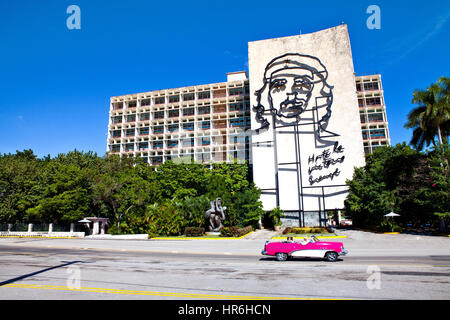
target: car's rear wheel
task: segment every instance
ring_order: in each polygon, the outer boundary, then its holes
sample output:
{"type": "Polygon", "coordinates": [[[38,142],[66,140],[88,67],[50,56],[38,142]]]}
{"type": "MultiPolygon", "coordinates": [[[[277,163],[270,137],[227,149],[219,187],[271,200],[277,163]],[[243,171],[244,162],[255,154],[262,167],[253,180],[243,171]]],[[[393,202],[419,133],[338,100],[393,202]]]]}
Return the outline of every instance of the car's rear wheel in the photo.
{"type": "Polygon", "coordinates": [[[288,257],[289,256],[285,253],[276,253],[276,255],[275,256],[277,261],[286,261],[288,257]]]}
{"type": "Polygon", "coordinates": [[[330,262],[334,262],[337,261],[338,257],[338,254],[335,252],[329,251],[331,252],[327,252],[325,256],[325,259],[330,262]]]}

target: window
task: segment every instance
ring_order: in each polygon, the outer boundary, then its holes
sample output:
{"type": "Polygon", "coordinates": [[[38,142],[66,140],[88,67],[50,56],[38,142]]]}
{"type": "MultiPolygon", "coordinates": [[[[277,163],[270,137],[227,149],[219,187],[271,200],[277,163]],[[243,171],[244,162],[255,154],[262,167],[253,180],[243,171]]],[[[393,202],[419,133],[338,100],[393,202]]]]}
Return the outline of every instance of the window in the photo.
{"type": "Polygon", "coordinates": [[[187,108],[183,109],[183,116],[187,116],[194,115],[194,108],[187,108]]]}
{"type": "Polygon", "coordinates": [[[363,139],[367,139],[368,138],[367,134],[367,130],[362,130],[362,135],[363,139]]]}
{"type": "Polygon", "coordinates": [[[116,110],[123,109],[123,102],[115,102],[117,103],[113,103],[113,109],[116,110]]]}
{"type": "Polygon", "coordinates": [[[121,137],[121,130],[115,130],[111,131],[111,137],[114,138],[121,137]]]}
{"type": "Polygon", "coordinates": [[[171,132],[175,132],[179,130],[179,124],[170,124],[172,125],[168,125],[168,131],[171,132]]]}
{"type": "Polygon", "coordinates": [[[370,137],[373,138],[385,138],[385,133],[384,129],[377,129],[375,130],[370,130],[370,137]]]}
{"type": "Polygon", "coordinates": [[[185,138],[183,139],[182,140],[182,145],[183,147],[190,146],[194,146],[194,138],[185,138]]]}
{"type": "Polygon", "coordinates": [[[125,149],[126,153],[128,151],[134,151],[134,144],[132,143],[128,143],[130,144],[125,144],[125,149]]]}
{"type": "Polygon", "coordinates": [[[178,140],[168,140],[168,148],[173,148],[178,146],[178,140]]]}
{"type": "Polygon", "coordinates": [[[234,103],[230,104],[229,108],[230,112],[233,111],[243,111],[244,107],[243,109],[243,104],[241,103],[234,103]]]}
{"type": "Polygon", "coordinates": [[[136,120],[136,114],[130,114],[132,115],[127,115],[126,120],[126,122],[135,122],[136,120]]]}
{"type": "Polygon", "coordinates": [[[162,162],[162,156],[155,156],[151,158],[151,163],[154,165],[163,163],[162,162]]]}
{"type": "Polygon", "coordinates": [[[116,145],[112,145],[111,148],[111,152],[120,152],[120,144],[114,144],[116,145]]]}
{"type": "Polygon", "coordinates": [[[371,122],[383,122],[383,114],[381,113],[373,113],[368,115],[368,121],[371,122]]]}
{"type": "Polygon", "coordinates": [[[154,119],[163,119],[164,117],[164,111],[158,111],[154,112],[154,119]]]}
{"type": "Polygon", "coordinates": [[[175,109],[173,110],[169,110],[168,113],[168,117],[178,117],[179,115],[179,109],[175,109]]]}
{"type": "Polygon", "coordinates": [[[366,98],[366,104],[371,106],[372,105],[381,105],[381,99],[378,97],[374,97],[376,98],[366,98]]]}
{"type": "Polygon", "coordinates": [[[175,95],[173,96],[169,96],[169,103],[175,103],[180,101],[180,99],[179,95],[175,95]]]}
{"type": "Polygon", "coordinates": [[[229,94],[230,96],[241,95],[243,94],[243,88],[241,87],[239,88],[233,88],[229,89],[229,94]]]}
{"type": "Polygon", "coordinates": [[[132,129],[127,129],[126,132],[126,136],[128,137],[130,136],[134,136],[135,134],[135,130],[134,128],[132,129]]]}
{"type": "Polygon", "coordinates": [[[164,129],[163,126],[155,126],[153,129],[153,133],[156,134],[164,133],[164,129]]]}
{"type": "Polygon", "coordinates": [[[133,101],[129,101],[128,104],[128,108],[135,108],[137,105],[137,101],[135,100],[131,100],[133,101]]]}
{"type": "Polygon", "coordinates": [[[359,83],[356,84],[356,89],[357,91],[361,91],[361,84],[359,83]]]}
{"type": "Polygon", "coordinates": [[[186,101],[191,101],[195,99],[195,94],[193,93],[187,93],[189,94],[184,94],[183,96],[183,100],[186,101]]]}
{"type": "Polygon", "coordinates": [[[371,82],[367,83],[364,83],[364,90],[368,91],[373,90],[379,90],[379,87],[377,82],[371,82]]]}
{"type": "Polygon", "coordinates": [[[199,92],[198,95],[198,99],[209,99],[210,97],[210,91],[205,91],[203,92],[199,92]]]}
{"type": "Polygon", "coordinates": [[[210,121],[202,121],[201,124],[201,129],[206,130],[206,129],[210,129],[211,125],[210,121]]]}
{"type": "Polygon", "coordinates": [[[165,97],[159,97],[155,98],[155,104],[164,104],[165,102],[165,97]]]}
{"type": "Polygon", "coordinates": [[[206,106],[204,107],[199,107],[198,110],[198,114],[205,114],[210,113],[210,106],[206,106]]]}
{"type": "Polygon", "coordinates": [[[163,148],[163,141],[154,141],[152,145],[153,145],[153,149],[159,149],[163,148]]]}
{"type": "Polygon", "coordinates": [[[144,113],[140,114],[140,121],[145,121],[150,119],[150,113],[144,113]]]}
{"type": "Polygon", "coordinates": [[[211,144],[211,140],[210,137],[202,137],[200,140],[200,144],[203,146],[209,145],[211,144]]]}
{"type": "Polygon", "coordinates": [[[142,142],[138,144],[138,150],[143,150],[148,149],[148,142],[142,142]]]}
{"type": "Polygon", "coordinates": [[[193,122],[189,122],[187,123],[183,123],[183,130],[192,131],[194,130],[194,124],[193,122]]]}
{"type": "Polygon", "coordinates": [[[122,123],[122,116],[116,116],[112,118],[112,123],[115,124],[122,123]]]}
{"type": "Polygon", "coordinates": [[[149,106],[151,104],[150,99],[145,99],[141,100],[141,106],[149,106]]]}
{"type": "Polygon", "coordinates": [[[139,135],[149,135],[149,127],[142,127],[144,128],[140,128],[139,131],[139,135]]]}

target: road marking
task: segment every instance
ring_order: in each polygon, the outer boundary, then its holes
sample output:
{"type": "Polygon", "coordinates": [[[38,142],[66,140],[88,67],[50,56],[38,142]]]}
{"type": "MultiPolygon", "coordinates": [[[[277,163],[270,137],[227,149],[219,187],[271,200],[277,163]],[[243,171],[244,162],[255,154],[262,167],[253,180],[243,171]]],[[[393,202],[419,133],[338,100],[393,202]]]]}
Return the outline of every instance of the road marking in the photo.
{"type": "Polygon", "coordinates": [[[98,293],[122,294],[133,295],[143,295],[156,296],[171,297],[203,299],[221,299],[244,300],[350,300],[348,299],[339,299],[317,298],[293,297],[276,297],[254,296],[226,295],[204,294],[173,292],[157,292],[151,291],[129,290],[118,289],[85,287],[77,288],[69,288],[65,286],[45,285],[23,284],[8,284],[1,287],[29,289],[59,290],[98,293]]]}

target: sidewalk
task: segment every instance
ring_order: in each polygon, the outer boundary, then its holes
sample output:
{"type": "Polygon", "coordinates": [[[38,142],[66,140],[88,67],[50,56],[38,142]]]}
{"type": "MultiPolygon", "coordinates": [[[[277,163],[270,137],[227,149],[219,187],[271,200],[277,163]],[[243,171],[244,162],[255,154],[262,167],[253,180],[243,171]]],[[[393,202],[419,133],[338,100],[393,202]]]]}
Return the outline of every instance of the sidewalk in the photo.
{"type": "Polygon", "coordinates": [[[277,235],[277,232],[269,229],[257,229],[252,233],[242,239],[249,240],[269,240],[273,237],[277,235]]]}

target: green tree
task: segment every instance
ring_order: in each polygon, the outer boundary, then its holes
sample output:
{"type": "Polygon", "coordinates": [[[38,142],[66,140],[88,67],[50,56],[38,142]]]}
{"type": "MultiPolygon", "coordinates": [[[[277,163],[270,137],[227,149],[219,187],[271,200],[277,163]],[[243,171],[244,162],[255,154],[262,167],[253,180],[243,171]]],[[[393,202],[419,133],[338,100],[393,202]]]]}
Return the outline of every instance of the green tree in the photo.
{"type": "Polygon", "coordinates": [[[349,188],[349,194],[345,202],[347,214],[351,215],[355,226],[374,229],[385,225],[385,215],[392,210],[402,216],[395,220],[405,222],[421,219],[428,219],[426,204],[417,202],[417,197],[425,181],[429,181],[430,177],[426,156],[412,149],[404,143],[391,147],[378,148],[366,157],[366,165],[361,168],[356,168],[352,180],[346,181],[349,188]]]}
{"type": "Polygon", "coordinates": [[[32,150],[26,150],[22,151],[17,151],[15,155],[9,154],[0,155],[0,221],[6,223],[13,223],[17,221],[25,221],[26,211],[30,208],[36,206],[41,196],[42,191],[44,187],[44,182],[42,178],[42,174],[48,161],[48,157],[43,160],[37,159],[32,150]]]}
{"type": "Polygon", "coordinates": [[[450,92],[449,88],[450,82],[450,78],[441,77],[437,83],[433,84],[425,90],[414,90],[412,103],[419,105],[408,114],[408,120],[404,126],[406,129],[413,129],[413,135],[410,144],[418,150],[422,150],[424,146],[428,147],[431,143],[436,146],[436,136],[440,145],[448,141],[448,137],[450,130],[450,92]]]}

